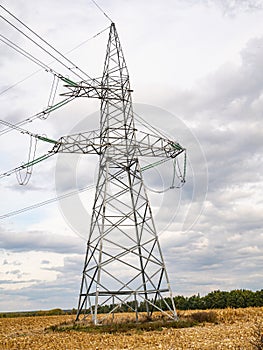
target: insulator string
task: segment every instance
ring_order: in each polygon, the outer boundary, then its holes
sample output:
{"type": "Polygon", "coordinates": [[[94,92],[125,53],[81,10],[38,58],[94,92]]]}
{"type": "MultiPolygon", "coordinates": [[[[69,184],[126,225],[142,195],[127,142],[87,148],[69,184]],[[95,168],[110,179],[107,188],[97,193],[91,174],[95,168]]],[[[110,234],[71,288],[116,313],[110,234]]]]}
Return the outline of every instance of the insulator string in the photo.
{"type": "MultiPolygon", "coordinates": [[[[58,77],[54,75],[51,87],[51,90],[49,96],[47,108],[51,107],[54,103],[58,86],[59,81],[58,77]]],[[[47,113],[41,117],[39,118],[44,120],[48,118],[50,114],[50,113],[51,112],[47,113]]]]}

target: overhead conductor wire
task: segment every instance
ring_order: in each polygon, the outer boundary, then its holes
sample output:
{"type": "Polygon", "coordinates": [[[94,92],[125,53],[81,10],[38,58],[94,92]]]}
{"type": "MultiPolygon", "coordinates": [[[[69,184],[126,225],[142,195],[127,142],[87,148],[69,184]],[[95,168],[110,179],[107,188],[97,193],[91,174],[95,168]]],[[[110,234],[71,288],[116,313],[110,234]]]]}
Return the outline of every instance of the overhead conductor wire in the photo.
{"type": "Polygon", "coordinates": [[[19,46],[12,42],[11,40],[0,34],[0,41],[1,41],[16,51],[21,54],[25,57],[30,60],[34,63],[38,65],[42,68],[53,73],[58,74],[55,72],[44,63],[23,49],[19,46]]]}
{"type": "Polygon", "coordinates": [[[95,0],[91,0],[92,2],[103,14],[111,23],[113,23],[112,19],[108,16],[102,8],[97,4],[95,0]]]}
{"type": "MultiPolygon", "coordinates": [[[[36,203],[33,205],[29,206],[13,211],[7,213],[0,216],[0,220],[13,216],[17,215],[21,213],[35,209],[43,206],[49,204],[56,202],[62,199],[70,197],[89,190],[94,188],[97,186],[94,184],[92,184],[74,191],[55,197],[41,202],[36,203]]],[[[171,159],[167,158],[153,163],[141,168],[142,172],[159,165],[170,160],[171,159]]],[[[16,171],[18,169],[15,169],[7,173],[0,175],[0,178],[4,176],[8,176],[12,173],[16,171]]],[[[49,153],[49,154],[42,157],[43,161],[44,160],[53,155],[53,153],[49,153]]],[[[119,178],[123,178],[123,175],[122,177],[119,178]]]]}
{"type": "Polygon", "coordinates": [[[74,71],[73,69],[76,69],[86,76],[89,79],[93,81],[97,79],[93,79],[85,72],[76,65],[64,55],[61,53],[38,34],[18,18],[8,10],[2,5],[0,5],[0,7],[18,22],[29,31],[44,43],[55,52],[65,60],[73,66],[73,68],[68,67],[68,66],[55,56],[38,43],[33,39],[12,23],[8,20],[2,16],[0,16],[4,21],[10,25],[28,39],[36,45],[53,58],[62,65],[69,70],[74,74],[83,80],[83,77],[74,71]]]}
{"type": "MultiPolygon", "coordinates": [[[[27,79],[31,77],[43,69],[52,73],[55,76],[60,77],[62,76],[44,63],[36,58],[32,55],[28,53],[17,45],[11,42],[8,38],[4,38],[9,42],[10,46],[24,56],[40,66],[41,68],[23,79],[2,91],[0,95],[4,93],[14,87],[23,82],[27,79]]],[[[49,100],[49,104],[48,108],[44,110],[13,125],[12,127],[16,126],[20,126],[28,123],[38,118],[42,119],[46,119],[46,115],[49,115],[50,112],[71,101],[76,97],[72,96],[67,98],[64,100],[53,106],[52,107],[51,99],[49,100]]],[[[89,41],[98,36],[110,28],[108,26],[91,37],[82,42],[67,52],[68,53],[72,52],[89,41]]],[[[0,131],[0,136],[11,131],[9,127],[0,131]]],[[[53,61],[48,64],[51,64],[55,61],[53,61]]],[[[52,100],[54,101],[54,97],[52,100]]],[[[3,125],[3,121],[2,122],[3,125]]]]}
{"type": "MultiPolygon", "coordinates": [[[[22,79],[6,88],[0,92],[0,96],[9,90],[24,82],[25,81],[41,71],[43,70],[41,69],[39,69],[35,71],[22,79]]],[[[108,26],[94,35],[83,41],[82,42],[71,49],[68,51],[64,53],[67,54],[68,54],[74,51],[85,44],[89,41],[95,38],[109,29],[109,26],[108,26]]],[[[54,60],[50,62],[46,65],[48,66],[54,63],[57,60],[54,60]]]]}

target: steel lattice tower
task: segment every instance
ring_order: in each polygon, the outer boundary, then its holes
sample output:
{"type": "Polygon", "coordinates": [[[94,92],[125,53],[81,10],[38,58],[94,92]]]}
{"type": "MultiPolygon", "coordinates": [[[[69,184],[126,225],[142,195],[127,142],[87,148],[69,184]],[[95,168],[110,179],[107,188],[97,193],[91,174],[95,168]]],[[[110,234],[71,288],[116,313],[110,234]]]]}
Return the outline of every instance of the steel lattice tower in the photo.
{"type": "Polygon", "coordinates": [[[168,310],[167,315],[172,318],[177,318],[169,281],[155,226],[149,201],[143,181],[139,160],[139,156],[173,158],[185,151],[177,142],[166,139],[161,136],[137,131],[134,122],[129,75],[117,32],[114,23],[111,24],[103,75],[100,84],[96,81],[86,81],[76,84],[68,80],[67,87],[71,90],[63,95],[67,96],[100,98],[101,102],[100,130],[62,137],[53,148],[53,152],[72,153],[99,154],[99,169],[94,202],[79,298],[77,321],[82,314],[92,314],[94,323],[99,324],[98,316],[99,306],[108,305],[110,314],[115,312],[120,305],[126,305],[136,313],[136,320],[138,317],[137,302],[144,302],[148,317],[156,310],[168,310]]]}

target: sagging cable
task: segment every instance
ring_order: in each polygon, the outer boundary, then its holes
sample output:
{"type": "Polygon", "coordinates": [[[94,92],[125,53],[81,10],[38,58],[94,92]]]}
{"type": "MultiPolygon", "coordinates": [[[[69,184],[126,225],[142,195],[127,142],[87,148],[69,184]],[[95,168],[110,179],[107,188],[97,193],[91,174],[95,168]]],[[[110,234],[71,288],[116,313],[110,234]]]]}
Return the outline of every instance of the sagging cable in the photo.
{"type": "Polygon", "coordinates": [[[20,168],[15,171],[17,180],[20,186],[21,185],[27,185],[32,175],[33,166],[35,158],[37,145],[38,139],[33,137],[34,136],[30,136],[30,143],[29,148],[28,159],[27,163],[22,163],[20,168]],[[26,164],[30,164],[29,166],[25,166],[26,164]],[[23,165],[26,168],[24,169],[23,170],[23,165]],[[22,172],[25,170],[25,171],[23,174],[22,172]]]}
{"type": "Polygon", "coordinates": [[[177,159],[174,159],[174,169],[173,184],[171,188],[180,188],[185,184],[186,180],[186,151],[184,151],[184,152],[183,171],[182,172],[179,163],[177,159]],[[177,187],[174,186],[175,176],[177,176],[177,177],[180,181],[179,185],[175,186],[177,187]]]}
{"type": "Polygon", "coordinates": [[[48,112],[40,117],[40,119],[44,120],[48,118],[50,114],[51,110],[50,108],[54,105],[54,103],[57,91],[59,80],[59,78],[56,74],[55,76],[54,74],[52,83],[51,88],[51,90],[49,96],[47,108],[48,112]]]}

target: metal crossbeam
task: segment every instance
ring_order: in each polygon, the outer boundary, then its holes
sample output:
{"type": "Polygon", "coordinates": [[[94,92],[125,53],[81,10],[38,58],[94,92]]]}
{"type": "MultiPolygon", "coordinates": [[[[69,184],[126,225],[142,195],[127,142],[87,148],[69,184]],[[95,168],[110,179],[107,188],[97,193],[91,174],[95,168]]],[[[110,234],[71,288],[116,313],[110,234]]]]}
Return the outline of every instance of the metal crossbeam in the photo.
{"type": "MultiPolygon", "coordinates": [[[[107,150],[108,154],[115,157],[125,154],[125,152],[127,145],[127,140],[122,138],[117,137],[117,135],[111,135],[105,143],[101,143],[100,129],[88,132],[81,133],[65,136],[60,138],[55,145],[52,152],[57,153],[70,153],[93,154],[100,155],[107,150]]],[[[163,157],[174,158],[185,150],[177,142],[143,132],[136,133],[136,137],[130,145],[138,156],[157,157],[163,157]]],[[[121,129],[117,129],[118,134],[121,129]]]]}

